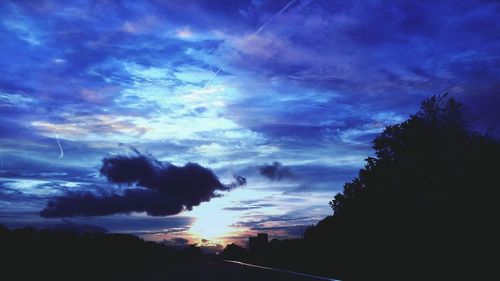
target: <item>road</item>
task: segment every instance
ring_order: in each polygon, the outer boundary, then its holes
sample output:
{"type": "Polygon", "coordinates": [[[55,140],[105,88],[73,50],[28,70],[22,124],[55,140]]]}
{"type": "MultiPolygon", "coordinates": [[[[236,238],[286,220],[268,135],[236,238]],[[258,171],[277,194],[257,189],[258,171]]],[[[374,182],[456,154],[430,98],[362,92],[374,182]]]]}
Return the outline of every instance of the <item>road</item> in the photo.
{"type": "Polygon", "coordinates": [[[168,273],[157,276],[153,280],[180,280],[184,281],[195,280],[212,281],[210,280],[225,281],[264,281],[268,280],[279,281],[318,281],[335,280],[327,278],[320,277],[278,269],[274,269],[255,265],[247,264],[235,261],[213,261],[215,262],[210,262],[186,265],[180,265],[172,266],[168,269],[168,273]]]}

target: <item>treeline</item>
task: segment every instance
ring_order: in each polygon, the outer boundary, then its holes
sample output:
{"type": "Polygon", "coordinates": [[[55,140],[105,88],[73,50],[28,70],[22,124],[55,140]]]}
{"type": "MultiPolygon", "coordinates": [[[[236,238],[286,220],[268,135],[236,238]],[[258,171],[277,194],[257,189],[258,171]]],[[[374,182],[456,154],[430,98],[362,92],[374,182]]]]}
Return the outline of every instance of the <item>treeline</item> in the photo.
{"type": "Polygon", "coordinates": [[[180,263],[189,263],[202,261],[204,257],[199,248],[193,246],[183,250],[172,248],[158,243],[145,241],[135,236],[122,234],[87,233],[81,234],[66,231],[48,230],[37,230],[33,228],[10,230],[0,225],[0,262],[1,266],[0,279],[5,280],[145,280],[155,279],[155,275],[162,276],[168,269],[180,263]]]}
{"type": "Polygon", "coordinates": [[[271,241],[265,252],[258,255],[237,249],[234,245],[224,251],[223,256],[279,267],[337,277],[346,280],[413,280],[420,279],[443,280],[472,278],[477,280],[493,271],[496,240],[495,231],[499,213],[498,194],[499,185],[498,174],[500,155],[500,141],[491,136],[473,131],[469,114],[463,105],[445,95],[433,97],[424,101],[419,112],[400,124],[389,126],[372,142],[376,157],[366,158],[366,164],[357,177],[344,185],[343,192],[337,194],[330,203],[334,214],[307,229],[304,239],[277,241],[271,241]]]}

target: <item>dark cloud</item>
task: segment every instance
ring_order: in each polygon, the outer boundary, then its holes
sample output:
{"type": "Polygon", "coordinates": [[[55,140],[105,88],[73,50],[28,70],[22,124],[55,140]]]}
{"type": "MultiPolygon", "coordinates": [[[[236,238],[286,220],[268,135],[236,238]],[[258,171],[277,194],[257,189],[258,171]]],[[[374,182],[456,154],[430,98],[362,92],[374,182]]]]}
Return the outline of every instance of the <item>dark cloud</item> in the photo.
{"type": "Polygon", "coordinates": [[[289,167],[287,167],[283,166],[280,162],[276,161],[269,165],[265,164],[267,165],[258,166],[258,171],[259,169],[260,174],[266,177],[271,180],[275,181],[279,181],[283,179],[293,177],[293,175],[289,167]]]}
{"type": "Polygon", "coordinates": [[[211,170],[194,163],[189,163],[182,167],[160,162],[151,155],[145,155],[138,153],[133,156],[111,156],[103,159],[100,171],[111,183],[126,184],[133,187],[124,189],[122,193],[97,194],[87,191],[69,192],[62,196],[56,197],[48,202],[46,207],[39,213],[43,217],[99,216],[119,213],[144,212],[153,216],[165,216],[177,214],[184,210],[190,210],[201,203],[220,196],[216,191],[227,191],[245,182],[243,177],[236,177],[237,182],[226,185],[222,184],[211,170]]]}
{"type": "Polygon", "coordinates": [[[107,229],[101,226],[92,224],[83,224],[75,223],[71,221],[67,220],[62,220],[62,222],[60,223],[55,225],[51,230],[66,231],[80,233],[106,233],[107,229]]]}
{"type": "Polygon", "coordinates": [[[163,243],[172,246],[183,246],[188,244],[189,242],[189,240],[180,237],[176,237],[169,240],[164,240],[163,243]]]}

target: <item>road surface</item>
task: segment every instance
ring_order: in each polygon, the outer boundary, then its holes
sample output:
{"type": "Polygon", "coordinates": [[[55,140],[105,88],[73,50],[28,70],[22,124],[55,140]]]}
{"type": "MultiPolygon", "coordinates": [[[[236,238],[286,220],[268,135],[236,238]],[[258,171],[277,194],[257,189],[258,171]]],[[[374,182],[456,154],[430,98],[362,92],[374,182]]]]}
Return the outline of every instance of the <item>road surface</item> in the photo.
{"type": "Polygon", "coordinates": [[[210,262],[186,265],[176,265],[169,268],[167,273],[152,279],[157,280],[180,280],[185,281],[193,280],[213,281],[211,280],[224,281],[264,281],[268,280],[279,281],[318,281],[335,280],[332,279],[277,269],[248,264],[235,261],[216,261],[210,262]]]}

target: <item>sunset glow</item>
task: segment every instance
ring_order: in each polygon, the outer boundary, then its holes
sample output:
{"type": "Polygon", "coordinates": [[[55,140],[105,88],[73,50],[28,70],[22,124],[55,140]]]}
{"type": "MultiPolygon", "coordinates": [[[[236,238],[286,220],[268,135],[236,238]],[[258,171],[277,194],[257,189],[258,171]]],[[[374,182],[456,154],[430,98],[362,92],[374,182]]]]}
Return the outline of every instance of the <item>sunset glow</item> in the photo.
{"type": "Polygon", "coordinates": [[[388,125],[402,122],[417,110],[422,100],[437,93],[446,93],[469,105],[472,113],[482,117],[478,126],[482,131],[498,125],[499,116],[498,79],[499,72],[498,3],[477,1],[428,3],[400,1],[389,7],[382,1],[325,1],[317,0],[190,1],[0,1],[0,223],[13,228],[28,226],[48,228],[67,223],[100,226],[108,231],[137,235],[148,240],[210,244],[246,243],[248,236],[264,231],[272,239],[296,238],[303,236],[304,229],[333,213],[328,203],[365,164],[364,159],[375,154],[370,141],[388,125]]]}

